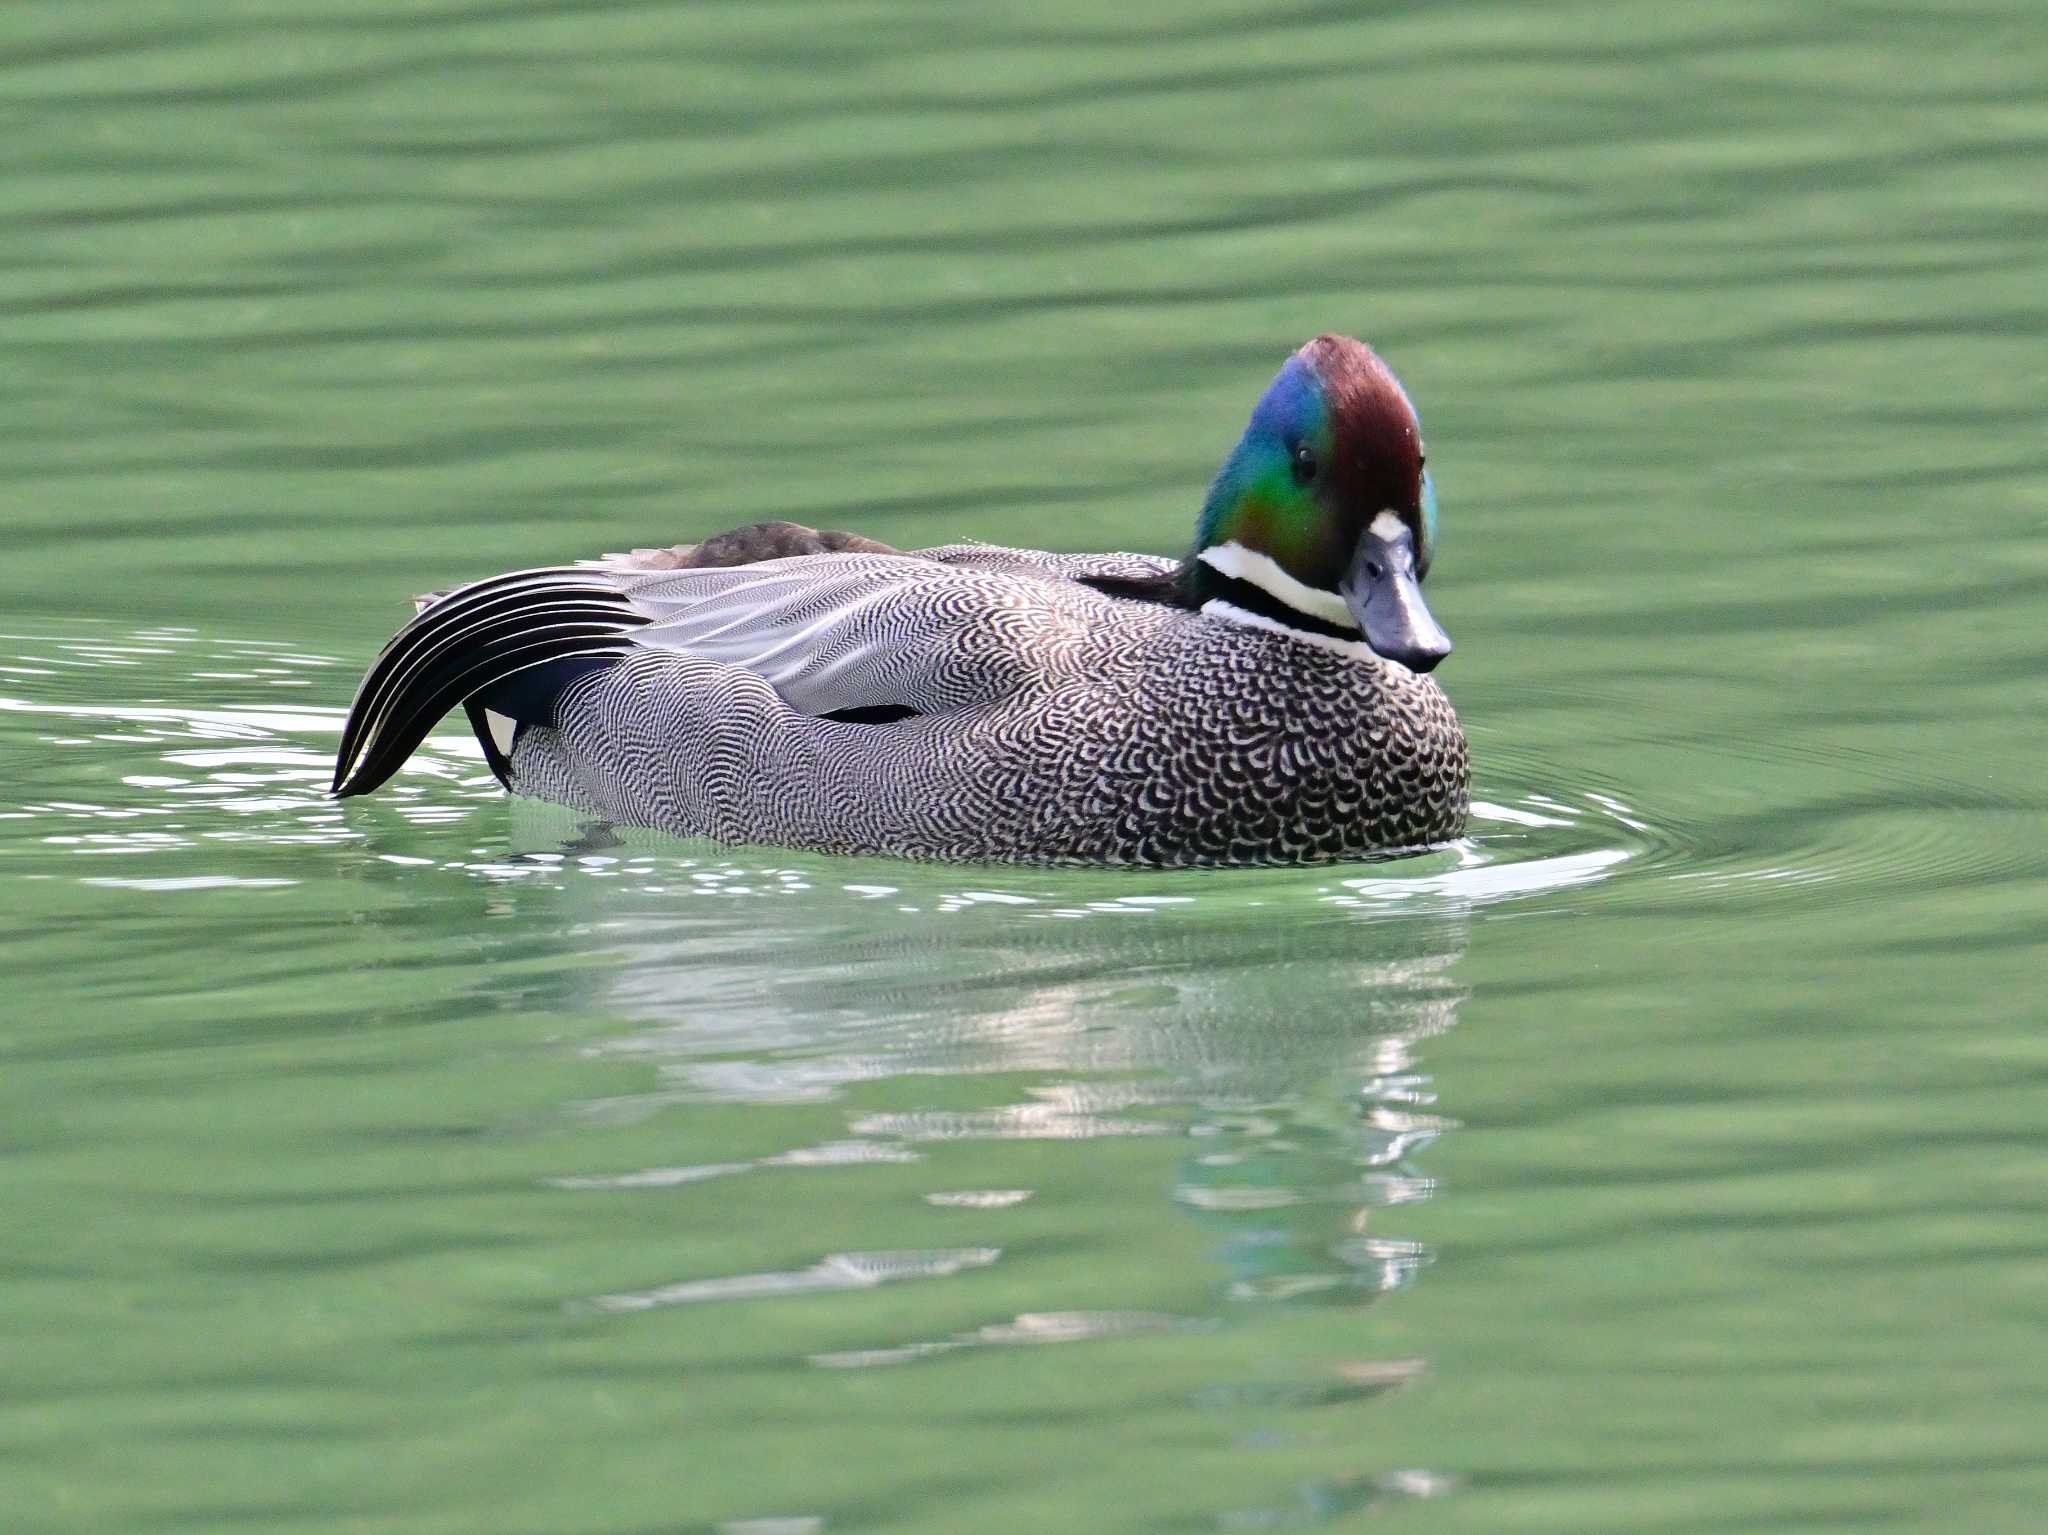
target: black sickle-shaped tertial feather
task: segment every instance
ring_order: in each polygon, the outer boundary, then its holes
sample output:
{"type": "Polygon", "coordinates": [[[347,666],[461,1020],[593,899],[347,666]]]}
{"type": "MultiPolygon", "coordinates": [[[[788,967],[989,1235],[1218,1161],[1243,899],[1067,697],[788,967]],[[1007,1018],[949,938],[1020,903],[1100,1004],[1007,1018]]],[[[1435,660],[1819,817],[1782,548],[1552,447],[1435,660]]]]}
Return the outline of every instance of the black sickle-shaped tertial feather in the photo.
{"type": "Polygon", "coordinates": [[[497,638],[544,634],[554,619],[608,618],[606,611],[591,612],[592,597],[588,588],[521,581],[517,586],[465,589],[426,610],[395,637],[371,668],[357,694],[339,754],[346,761],[365,733],[374,734],[398,699],[411,696],[424,672],[458,654],[473,654],[497,638]]]}
{"type": "Polygon", "coordinates": [[[560,662],[622,655],[630,646],[629,632],[647,621],[610,582],[585,567],[524,571],[462,587],[424,610],[383,648],[357,689],[338,751],[333,791],[339,798],[370,792],[386,782],[448,710],[521,673],[560,662]]]}
{"type": "Polygon", "coordinates": [[[536,588],[543,603],[569,593],[597,595],[586,573],[574,581],[563,581],[564,571],[528,571],[495,578],[459,589],[426,608],[383,648],[356,691],[338,753],[337,786],[365,739],[375,736],[397,700],[408,695],[410,681],[418,676],[420,668],[454,647],[474,649],[473,641],[489,639],[480,631],[489,619],[523,607],[536,588]]]}

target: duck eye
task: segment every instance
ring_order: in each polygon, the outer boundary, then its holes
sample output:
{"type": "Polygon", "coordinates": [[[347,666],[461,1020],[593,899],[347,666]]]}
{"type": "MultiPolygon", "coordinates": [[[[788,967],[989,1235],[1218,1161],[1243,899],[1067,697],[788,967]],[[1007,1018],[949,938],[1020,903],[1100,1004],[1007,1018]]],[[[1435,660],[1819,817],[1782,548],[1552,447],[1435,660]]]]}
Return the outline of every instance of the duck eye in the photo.
{"type": "Polygon", "coordinates": [[[1316,459],[1312,449],[1306,443],[1295,447],[1292,457],[1292,471],[1295,482],[1299,485],[1305,485],[1315,476],[1317,469],[1316,459]]]}

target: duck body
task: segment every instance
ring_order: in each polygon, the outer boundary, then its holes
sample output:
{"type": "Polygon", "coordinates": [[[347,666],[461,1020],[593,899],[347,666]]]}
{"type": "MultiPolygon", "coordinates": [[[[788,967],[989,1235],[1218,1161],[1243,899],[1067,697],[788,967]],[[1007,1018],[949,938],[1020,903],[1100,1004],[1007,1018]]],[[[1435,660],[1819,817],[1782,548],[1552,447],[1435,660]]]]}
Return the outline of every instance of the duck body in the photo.
{"type": "Polygon", "coordinates": [[[714,840],[926,858],[1165,865],[1282,863],[1339,859],[1440,841],[1461,831],[1466,811],[1466,747],[1447,699],[1431,680],[1391,663],[1370,664],[1286,636],[1163,605],[1107,596],[1074,576],[1154,572],[1143,556],[1079,557],[956,545],[907,555],[816,555],[720,571],[616,572],[639,609],[664,615],[633,631],[634,650],[574,685],[559,701],[554,725],[522,731],[506,763],[510,787],[626,822],[714,840]],[[875,719],[895,705],[919,711],[901,719],[875,719]],[[744,604],[751,612],[734,633],[729,618],[744,604]]]}
{"type": "Polygon", "coordinates": [[[1372,648],[1368,622],[1344,632],[1338,599],[1305,598],[1250,553],[1195,563],[1134,554],[1073,555],[965,544],[901,553],[856,536],[764,523],[705,542],[495,578],[430,599],[373,664],[352,706],[335,779],[338,794],[366,792],[391,774],[448,708],[464,705],[493,770],[506,787],[626,824],[717,841],[925,859],[1164,866],[1311,863],[1418,849],[1460,835],[1468,809],[1467,746],[1449,701],[1429,676],[1372,648]],[[1273,589],[1325,616],[1313,629],[1259,611],[1273,589]]]}

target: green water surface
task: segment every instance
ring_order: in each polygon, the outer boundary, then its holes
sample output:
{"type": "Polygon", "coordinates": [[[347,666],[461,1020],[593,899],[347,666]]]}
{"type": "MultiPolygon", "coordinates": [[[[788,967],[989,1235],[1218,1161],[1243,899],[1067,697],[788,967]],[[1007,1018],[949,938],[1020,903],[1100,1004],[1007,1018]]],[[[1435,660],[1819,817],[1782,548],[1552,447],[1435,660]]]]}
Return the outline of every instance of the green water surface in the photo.
{"type": "Polygon", "coordinates": [[[279,1530],[390,1535],[1072,1531],[2021,1531],[2048,1508],[2048,1034],[2048,438],[2048,16],[2038,4],[988,5],[447,0],[12,0],[0,20],[0,1480],[7,1532],[279,1530]],[[779,516],[887,539],[1179,550],[1207,476],[1285,352],[1323,328],[1370,338],[1417,398],[1445,516],[1430,600],[1459,647],[1440,674],[1471,734],[1479,808],[1467,842],[1410,862],[1289,872],[1150,874],[916,868],[622,834],[498,793],[456,719],[382,796],[337,806],[321,793],[351,687],[416,590],[779,516]]]}

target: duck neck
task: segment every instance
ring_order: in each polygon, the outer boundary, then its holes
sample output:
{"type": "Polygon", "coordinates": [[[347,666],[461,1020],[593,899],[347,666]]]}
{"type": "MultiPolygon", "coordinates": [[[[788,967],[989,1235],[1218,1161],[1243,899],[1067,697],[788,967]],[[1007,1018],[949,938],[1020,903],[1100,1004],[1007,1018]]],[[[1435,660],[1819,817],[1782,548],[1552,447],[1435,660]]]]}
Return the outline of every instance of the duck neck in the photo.
{"type": "Polygon", "coordinates": [[[1219,617],[1331,640],[1358,641],[1361,634],[1342,596],[1296,574],[1302,559],[1286,560],[1278,551],[1293,549],[1301,555],[1320,546],[1322,508],[1305,488],[1295,483],[1285,457],[1263,450],[1250,430],[1225,459],[1209,488],[1197,522],[1196,547],[1179,569],[1177,583],[1186,605],[1219,617]]]}
{"type": "Polygon", "coordinates": [[[1230,538],[1198,548],[1180,568],[1179,584],[1188,606],[1220,618],[1331,641],[1362,643],[1362,636],[1341,595],[1303,584],[1268,554],[1230,538]]]}

